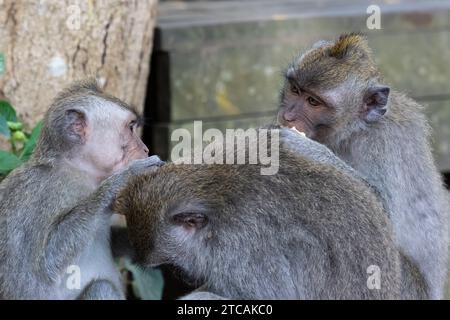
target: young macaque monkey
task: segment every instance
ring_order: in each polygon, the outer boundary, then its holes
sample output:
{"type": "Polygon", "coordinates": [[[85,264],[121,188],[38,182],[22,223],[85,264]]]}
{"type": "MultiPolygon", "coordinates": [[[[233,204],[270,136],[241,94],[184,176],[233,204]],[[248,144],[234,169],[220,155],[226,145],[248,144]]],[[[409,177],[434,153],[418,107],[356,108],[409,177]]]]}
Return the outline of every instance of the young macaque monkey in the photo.
{"type": "MultiPolygon", "coordinates": [[[[446,281],[448,254],[448,233],[449,203],[440,175],[434,163],[429,142],[430,130],[421,106],[403,94],[393,91],[385,83],[372,58],[366,39],[358,34],[343,35],[335,42],[319,42],[293,62],[287,69],[284,88],[282,92],[278,120],[281,125],[295,128],[305,133],[308,137],[326,145],[338,156],[354,169],[379,192],[393,224],[396,242],[401,250],[420,271],[425,279],[427,296],[433,299],[442,298],[444,285],[446,281]]],[[[410,296],[407,291],[404,296],[410,296]]]]}
{"type": "MultiPolygon", "coordinates": [[[[136,251],[137,261],[149,267],[165,263],[174,265],[182,270],[201,287],[201,291],[188,295],[186,299],[224,298],[239,299],[399,299],[399,282],[400,272],[398,252],[391,237],[392,231],[387,217],[380,202],[365,183],[328,164],[311,160],[313,153],[306,157],[293,151],[297,145],[306,139],[317,146],[321,145],[287,129],[282,129],[278,174],[261,176],[261,164],[220,165],[216,164],[204,165],[167,164],[155,172],[149,172],[133,178],[119,194],[113,206],[115,212],[126,215],[130,239],[136,251]]],[[[248,155],[248,145],[259,143],[250,136],[246,150],[248,155]]]]}
{"type": "Polygon", "coordinates": [[[130,177],[145,172],[154,170],[163,163],[156,156],[148,158],[148,150],[137,134],[140,119],[135,111],[123,102],[102,92],[93,81],[76,84],[59,94],[45,115],[43,129],[34,154],[29,161],[9,174],[0,184],[0,299],[124,299],[118,272],[114,265],[109,241],[110,231],[111,204],[117,193],[130,177]]]}

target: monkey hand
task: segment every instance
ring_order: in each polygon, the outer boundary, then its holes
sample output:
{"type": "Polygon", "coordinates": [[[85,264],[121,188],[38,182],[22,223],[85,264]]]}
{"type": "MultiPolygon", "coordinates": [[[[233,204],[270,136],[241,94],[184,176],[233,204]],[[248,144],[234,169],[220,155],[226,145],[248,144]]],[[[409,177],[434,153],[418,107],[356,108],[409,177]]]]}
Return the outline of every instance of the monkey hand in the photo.
{"type": "Polygon", "coordinates": [[[287,128],[280,129],[280,142],[285,148],[298,155],[319,163],[332,166],[357,179],[361,180],[377,192],[374,188],[363,175],[355,170],[349,165],[339,158],[326,146],[309,138],[300,132],[287,128]]]}
{"type": "Polygon", "coordinates": [[[130,163],[126,168],[114,174],[102,182],[97,192],[103,200],[104,207],[110,207],[117,195],[120,191],[127,183],[131,177],[140,175],[145,172],[151,172],[156,170],[165,164],[158,156],[155,155],[144,159],[135,160],[130,163]]]}
{"type": "Polygon", "coordinates": [[[125,168],[116,175],[116,184],[119,190],[124,186],[131,177],[140,175],[145,172],[152,172],[156,170],[165,164],[158,156],[155,155],[150,157],[142,159],[134,160],[125,168]]]}
{"type": "Polygon", "coordinates": [[[165,164],[165,162],[161,160],[158,156],[154,155],[153,156],[143,159],[136,160],[132,161],[128,167],[123,170],[127,173],[124,174],[133,175],[138,175],[142,173],[150,171],[154,171],[165,164]]]}

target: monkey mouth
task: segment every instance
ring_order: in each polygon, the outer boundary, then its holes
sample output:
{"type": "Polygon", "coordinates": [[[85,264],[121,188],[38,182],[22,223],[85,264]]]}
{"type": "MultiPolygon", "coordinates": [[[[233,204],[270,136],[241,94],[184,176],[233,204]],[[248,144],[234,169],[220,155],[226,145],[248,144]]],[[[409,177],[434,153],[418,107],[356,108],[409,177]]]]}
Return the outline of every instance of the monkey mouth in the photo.
{"type": "Polygon", "coordinates": [[[283,127],[291,130],[297,134],[302,136],[305,137],[311,138],[312,134],[309,133],[309,132],[302,129],[298,129],[295,125],[296,124],[288,123],[283,123],[282,126],[283,127]]]}
{"type": "Polygon", "coordinates": [[[294,126],[293,125],[290,129],[296,133],[303,136],[306,136],[305,132],[300,131],[294,126]]]}

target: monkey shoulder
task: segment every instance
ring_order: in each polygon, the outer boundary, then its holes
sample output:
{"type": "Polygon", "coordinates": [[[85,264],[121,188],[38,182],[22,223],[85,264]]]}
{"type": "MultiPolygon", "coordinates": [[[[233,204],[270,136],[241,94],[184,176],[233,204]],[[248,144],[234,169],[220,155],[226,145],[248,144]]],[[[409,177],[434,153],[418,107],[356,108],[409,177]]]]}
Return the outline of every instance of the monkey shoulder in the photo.
{"type": "Polygon", "coordinates": [[[2,196],[1,213],[12,212],[16,215],[35,216],[40,216],[53,215],[64,209],[74,205],[79,201],[87,197],[93,190],[81,179],[68,174],[63,174],[58,168],[48,164],[25,164],[15,170],[2,182],[1,189],[2,196]]]}

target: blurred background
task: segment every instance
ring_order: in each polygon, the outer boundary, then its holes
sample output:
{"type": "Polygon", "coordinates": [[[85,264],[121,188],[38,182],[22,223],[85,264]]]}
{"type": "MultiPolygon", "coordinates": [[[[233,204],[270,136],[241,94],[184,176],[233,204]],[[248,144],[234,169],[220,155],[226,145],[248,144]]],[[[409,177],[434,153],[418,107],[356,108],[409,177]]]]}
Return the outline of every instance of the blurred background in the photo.
{"type": "MultiPolygon", "coordinates": [[[[441,171],[445,174],[450,171],[450,1],[388,0],[384,1],[344,0],[247,0],[243,1],[161,1],[157,16],[146,110],[152,124],[145,132],[145,137],[154,152],[168,158],[170,150],[170,133],[177,128],[184,127],[192,131],[193,120],[203,120],[203,128],[247,128],[274,121],[284,68],[303,50],[319,40],[336,38],[340,33],[360,31],[366,34],[374,52],[374,56],[389,84],[395,89],[403,91],[428,107],[427,113],[433,128],[433,143],[436,160],[441,171]],[[367,9],[374,4],[380,7],[380,28],[368,29],[368,20],[373,12],[367,9]]],[[[166,294],[179,293],[180,283],[167,276],[166,294]]]]}
{"type": "Polygon", "coordinates": [[[151,145],[158,154],[167,155],[167,141],[173,128],[182,126],[191,127],[193,119],[203,119],[203,127],[226,128],[255,126],[274,119],[283,70],[298,53],[320,39],[332,39],[344,32],[361,31],[367,35],[375,57],[389,84],[429,106],[428,113],[434,128],[436,158],[440,168],[444,171],[450,170],[450,18],[450,1],[389,0],[385,1],[343,0],[280,0],[276,1],[249,0],[245,1],[162,1],[159,6],[155,33],[149,86],[148,113],[154,124],[146,138],[152,141],[151,145]],[[381,11],[381,29],[367,29],[368,7],[372,4],[378,4],[381,11]]]}
{"type": "MultiPolygon", "coordinates": [[[[4,174],[26,159],[23,148],[32,148],[34,138],[32,128],[38,123],[54,95],[72,81],[91,76],[96,77],[105,90],[134,105],[144,113],[147,121],[143,131],[144,140],[152,152],[166,159],[170,156],[170,133],[177,128],[193,129],[193,120],[203,120],[203,129],[249,128],[274,121],[283,70],[299,52],[321,39],[332,39],[345,32],[362,32],[366,34],[387,83],[399,91],[403,91],[428,107],[426,111],[432,125],[434,153],[440,170],[449,182],[450,159],[450,0],[386,0],[382,1],[348,0],[331,0],[159,1],[31,0],[0,0],[0,111],[14,108],[16,116],[4,113],[3,128],[0,116],[0,172],[4,174]],[[5,127],[7,120],[24,124],[20,129],[5,127]],[[23,132],[22,141],[16,132],[23,132]]],[[[129,274],[130,283],[138,293],[132,296],[147,298],[175,298],[190,288],[172,268],[164,267],[163,272],[143,273],[125,260],[120,264],[129,274]]]]}

